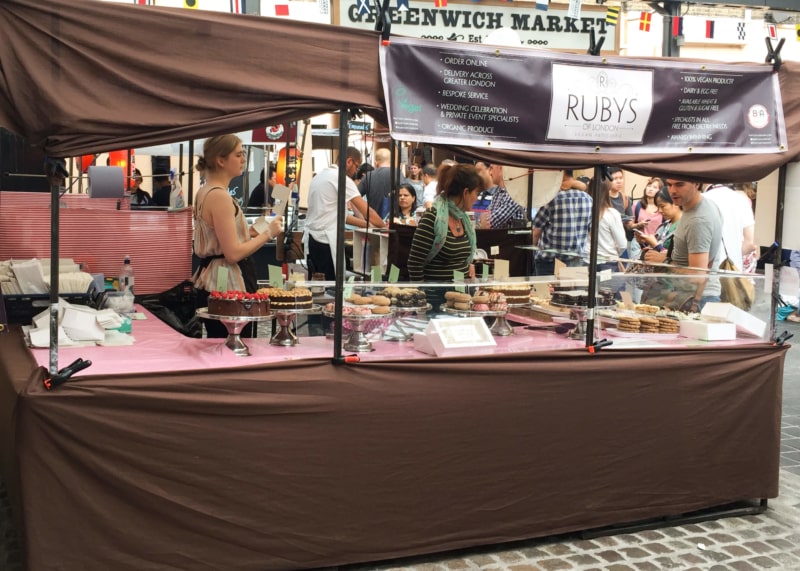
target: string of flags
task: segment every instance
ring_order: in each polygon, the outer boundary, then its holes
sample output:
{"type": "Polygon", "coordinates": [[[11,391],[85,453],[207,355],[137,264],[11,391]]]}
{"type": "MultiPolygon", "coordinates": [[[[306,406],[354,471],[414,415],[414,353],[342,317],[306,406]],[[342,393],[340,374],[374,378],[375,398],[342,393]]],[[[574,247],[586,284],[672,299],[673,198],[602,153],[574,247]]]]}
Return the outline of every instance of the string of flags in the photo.
{"type": "MultiPolygon", "coordinates": [[[[608,25],[613,26],[619,25],[621,8],[617,6],[609,6],[606,11],[605,20],[608,25]]],[[[680,16],[672,16],[670,26],[673,37],[684,36],[684,18],[680,16]]],[[[651,32],[653,12],[641,12],[639,20],[639,30],[645,32],[651,32]]],[[[579,18],[582,0],[569,0],[568,16],[572,18],[579,18]]],[[[717,28],[715,20],[705,20],[705,39],[715,39],[717,28]]],[[[359,15],[368,15],[371,11],[371,0],[357,0],[357,11],[359,15]]],[[[289,17],[289,2],[274,4],[275,16],[289,17]]],[[[320,14],[325,15],[330,14],[331,6],[331,0],[316,0],[320,14]]],[[[747,28],[745,22],[737,22],[735,34],[739,41],[745,41],[747,28]]],[[[774,40],[778,39],[777,25],[773,23],[765,23],[767,36],[774,40]]],[[[549,11],[550,0],[535,0],[535,9],[541,11],[549,11]]],[[[396,0],[397,11],[404,12],[410,10],[410,0],[396,0]]],[[[243,0],[230,0],[232,13],[241,13],[243,0]]],[[[184,7],[190,9],[199,9],[200,0],[183,0],[184,7]]],[[[139,5],[156,5],[156,0],[132,0],[132,3],[139,5]]],[[[432,0],[435,8],[446,8],[449,0],[432,0]]],[[[800,43],[800,23],[795,23],[795,30],[796,40],[800,43]]],[[[723,24],[722,31],[723,38],[732,31],[727,24],[723,24]]],[[[700,32],[693,22],[694,33],[700,32]]],[[[470,0],[475,3],[483,0],[470,0]]]]}

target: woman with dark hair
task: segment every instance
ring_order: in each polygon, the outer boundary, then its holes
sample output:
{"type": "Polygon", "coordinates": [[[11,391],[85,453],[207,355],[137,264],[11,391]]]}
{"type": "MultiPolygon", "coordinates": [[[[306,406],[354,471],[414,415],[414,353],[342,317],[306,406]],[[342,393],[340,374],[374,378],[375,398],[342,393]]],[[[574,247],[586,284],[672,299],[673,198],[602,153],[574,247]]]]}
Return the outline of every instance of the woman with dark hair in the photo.
{"type": "Polygon", "coordinates": [[[140,187],[143,180],[141,171],[135,167],[133,175],[130,180],[130,185],[129,189],[130,193],[130,200],[131,208],[134,209],[143,207],[152,206],[153,202],[151,196],[140,187]]]}
{"type": "Polygon", "coordinates": [[[618,259],[627,246],[627,242],[624,229],[619,211],[612,205],[610,193],[612,183],[605,179],[600,183],[596,199],[600,208],[598,228],[598,270],[609,270],[616,271],[620,270],[618,259]]]}
{"type": "Polygon", "coordinates": [[[415,216],[417,195],[414,186],[409,183],[403,183],[398,187],[397,202],[397,215],[395,218],[395,223],[410,225],[416,225],[417,223],[415,216]]]}
{"type": "Polygon", "coordinates": [[[672,244],[672,237],[676,230],[683,213],[680,207],[675,204],[666,188],[661,188],[655,196],[654,202],[663,218],[663,222],[653,235],[640,231],[636,232],[636,238],[643,250],[642,258],[644,261],[662,263],[668,259],[672,244]]]}
{"type": "Polygon", "coordinates": [[[641,230],[646,234],[654,234],[663,221],[662,217],[655,202],[655,198],[661,189],[665,187],[662,179],[658,177],[651,177],[647,182],[642,197],[636,204],[634,210],[634,223],[633,228],[641,230]]]}
{"type": "Polygon", "coordinates": [[[474,225],[467,215],[475,201],[483,183],[474,166],[465,164],[441,166],[438,181],[438,192],[431,208],[423,214],[413,238],[408,260],[408,270],[412,281],[451,282],[455,271],[459,271],[474,278],[474,268],[471,264],[475,253],[476,243],[474,225]]]}

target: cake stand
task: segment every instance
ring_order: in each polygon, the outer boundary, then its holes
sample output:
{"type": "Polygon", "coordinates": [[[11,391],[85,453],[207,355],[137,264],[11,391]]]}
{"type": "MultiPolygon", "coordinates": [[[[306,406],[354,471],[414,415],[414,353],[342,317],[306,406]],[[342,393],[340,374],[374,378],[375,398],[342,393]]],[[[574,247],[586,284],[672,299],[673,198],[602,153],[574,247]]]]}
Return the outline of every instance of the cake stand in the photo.
{"type": "Polygon", "coordinates": [[[198,317],[205,319],[220,321],[226,328],[228,336],[225,342],[225,346],[232,350],[235,355],[240,356],[250,356],[249,347],[242,340],[240,336],[241,331],[248,323],[272,320],[275,317],[271,314],[259,316],[225,316],[208,313],[208,308],[199,308],[196,312],[198,317]]]}
{"type": "MultiPolygon", "coordinates": [[[[370,352],[374,350],[371,342],[367,336],[376,329],[380,328],[382,333],[390,324],[394,316],[394,310],[390,310],[389,313],[383,314],[355,315],[342,315],[342,324],[349,329],[349,334],[343,345],[343,349],[347,351],[360,352],[370,352]]],[[[323,311],[323,314],[328,317],[335,318],[336,316],[335,312],[323,311]]]]}
{"type": "Polygon", "coordinates": [[[395,327],[402,336],[402,338],[395,338],[392,340],[407,341],[411,341],[415,332],[421,331],[418,325],[407,320],[411,319],[417,321],[424,320],[426,315],[433,307],[429,303],[423,306],[410,307],[392,306],[395,311],[395,327]]]}
{"type": "Polygon", "coordinates": [[[551,306],[569,309],[570,313],[570,319],[575,321],[575,326],[569,334],[568,338],[576,340],[580,340],[585,339],[586,333],[586,317],[587,307],[584,305],[572,305],[560,304],[551,302],[551,306]]]}
{"type": "Polygon", "coordinates": [[[270,345],[283,346],[293,346],[299,344],[299,340],[293,332],[291,327],[297,316],[301,314],[311,314],[319,312],[321,306],[314,304],[311,308],[301,309],[279,309],[274,311],[274,315],[277,327],[277,331],[270,340],[270,345]]]}
{"type": "MultiPolygon", "coordinates": [[[[514,334],[513,329],[508,322],[506,318],[507,313],[507,309],[494,311],[482,311],[462,310],[450,307],[443,303],[440,308],[444,313],[461,317],[490,317],[495,318],[492,324],[489,328],[490,332],[495,336],[508,336],[514,334]]],[[[507,307],[516,307],[512,305],[507,307]]]]}

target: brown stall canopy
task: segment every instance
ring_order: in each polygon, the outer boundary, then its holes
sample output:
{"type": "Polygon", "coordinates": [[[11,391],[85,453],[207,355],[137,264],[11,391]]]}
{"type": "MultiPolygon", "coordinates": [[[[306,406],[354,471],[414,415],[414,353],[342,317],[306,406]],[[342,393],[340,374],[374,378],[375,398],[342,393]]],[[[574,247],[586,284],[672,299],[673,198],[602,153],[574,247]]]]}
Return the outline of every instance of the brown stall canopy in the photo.
{"type": "Polygon", "coordinates": [[[88,0],[2,0],[0,10],[0,125],[25,137],[32,144],[42,145],[50,156],[63,157],[186,140],[300,119],[353,106],[381,117],[383,110],[378,60],[378,37],[372,32],[281,19],[173,8],[128,5],[88,0]]]}
{"type": "MultiPolygon", "coordinates": [[[[89,0],[2,0],[0,8],[0,125],[45,148],[50,156],[68,156],[192,139],[313,116],[347,107],[360,108],[381,121],[386,122],[378,54],[378,33],[281,19],[159,7],[125,5],[89,0]]],[[[788,152],[762,155],[622,154],[589,154],[494,151],[476,148],[453,148],[455,152],[519,166],[574,168],[616,163],[631,171],[650,174],[678,173],[705,181],[755,180],[800,157],[800,63],[784,62],[779,72],[788,141],[788,152]]]]}

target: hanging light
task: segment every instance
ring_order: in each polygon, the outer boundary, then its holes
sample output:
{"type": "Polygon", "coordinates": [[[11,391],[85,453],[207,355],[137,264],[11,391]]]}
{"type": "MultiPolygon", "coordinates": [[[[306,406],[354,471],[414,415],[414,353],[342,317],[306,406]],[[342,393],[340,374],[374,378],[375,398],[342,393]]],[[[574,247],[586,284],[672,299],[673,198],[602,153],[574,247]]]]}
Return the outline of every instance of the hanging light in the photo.
{"type": "MultiPolygon", "coordinates": [[[[280,150],[277,161],[276,176],[278,184],[287,185],[287,171],[287,148],[285,147],[280,150]]],[[[290,159],[290,170],[288,177],[292,183],[297,180],[297,173],[299,173],[301,162],[299,149],[293,147],[289,153],[291,158],[296,162],[292,165],[290,159]]]]}
{"type": "Polygon", "coordinates": [[[108,162],[108,166],[112,166],[121,167],[123,171],[127,171],[128,163],[128,150],[121,150],[119,151],[113,151],[109,152],[108,162]]]}

